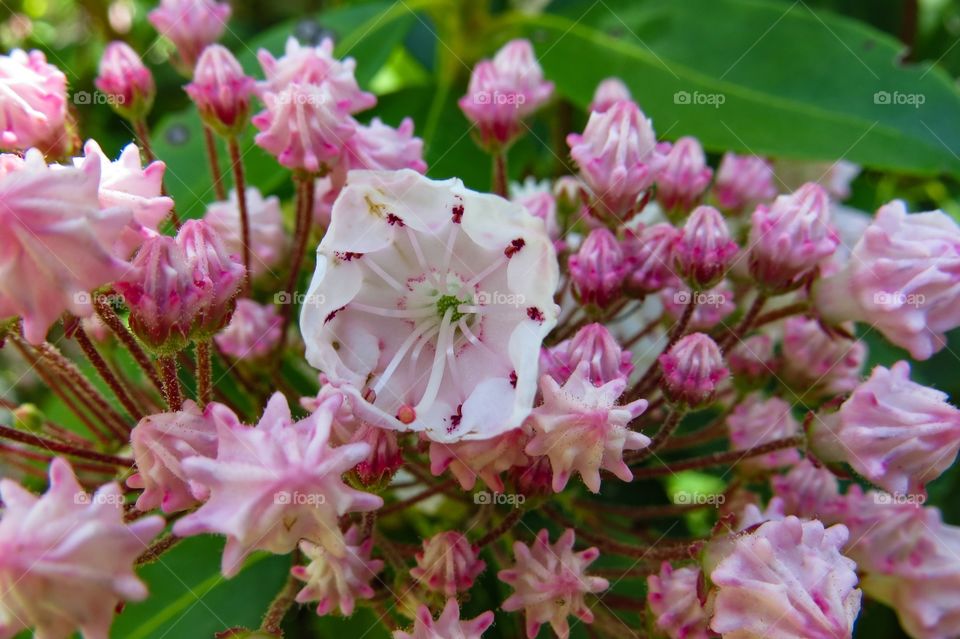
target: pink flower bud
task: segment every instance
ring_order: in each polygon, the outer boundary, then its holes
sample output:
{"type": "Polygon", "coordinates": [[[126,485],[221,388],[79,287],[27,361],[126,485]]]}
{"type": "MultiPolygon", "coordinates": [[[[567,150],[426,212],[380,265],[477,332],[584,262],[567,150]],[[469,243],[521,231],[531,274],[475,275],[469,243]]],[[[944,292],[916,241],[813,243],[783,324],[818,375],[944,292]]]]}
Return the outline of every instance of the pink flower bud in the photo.
{"type": "Polygon", "coordinates": [[[589,380],[597,387],[617,379],[627,380],[633,369],[631,352],[622,349],[613,336],[602,324],[592,323],[582,328],[570,339],[566,340],[555,346],[541,351],[541,370],[548,374],[560,384],[564,384],[583,361],[587,363],[589,380]]]}
{"type": "Polygon", "coordinates": [[[591,102],[588,108],[589,111],[602,113],[608,110],[617,102],[622,101],[631,101],[632,97],[628,87],[618,78],[614,77],[610,77],[603,80],[597,85],[591,102]]]}
{"type": "Polygon", "coordinates": [[[518,203],[534,216],[544,221],[547,233],[552,240],[559,253],[564,244],[560,237],[560,233],[557,210],[557,200],[547,181],[538,182],[531,176],[526,179],[522,185],[511,184],[511,201],[518,203]]]}
{"type": "Polygon", "coordinates": [[[592,212],[602,219],[610,217],[617,219],[629,218],[635,211],[639,196],[651,186],[665,163],[666,157],[658,147],[651,120],[647,118],[636,104],[630,101],[620,101],[611,106],[606,112],[591,114],[583,134],[569,134],[566,141],[571,148],[571,155],[579,166],[582,177],[592,191],[593,201],[592,212]]]}
{"type": "Polygon", "coordinates": [[[195,284],[192,271],[181,248],[172,237],[157,235],[146,240],[132,261],[132,268],[115,284],[130,310],[130,328],[149,348],[162,353],[173,353],[187,346],[194,321],[204,298],[204,291],[195,284]]]}
{"type": "Polygon", "coordinates": [[[430,442],[429,453],[432,473],[437,476],[449,469],[464,490],[473,490],[478,477],[494,492],[504,492],[504,483],[500,476],[502,472],[518,467],[524,467],[530,462],[523,450],[529,438],[524,428],[516,428],[492,438],[480,440],[469,440],[451,443],[430,442]]]}
{"type": "Polygon", "coordinates": [[[698,568],[691,567],[675,568],[663,561],[659,574],[647,576],[647,604],[654,617],[657,629],[670,639],[711,639],[708,628],[709,614],[698,596],[702,574],[698,568]]]}
{"type": "Polygon", "coordinates": [[[96,87],[110,98],[109,103],[116,112],[127,119],[133,121],[142,120],[152,107],[156,91],[156,87],[153,76],[140,57],[130,46],[121,41],[115,41],[108,44],[100,60],[98,76],[95,81],[96,87]]]}
{"type": "Polygon", "coordinates": [[[850,537],[846,526],[836,525],[826,529],[820,521],[803,521],[791,516],[779,521],[768,521],[752,532],[735,538],[728,553],[709,573],[709,578],[716,588],[713,616],[709,624],[712,631],[730,637],[763,637],[769,639],[791,639],[798,637],[829,639],[851,638],[854,621],[859,613],[862,593],[857,587],[856,563],[839,553],[850,537]]]}
{"type": "MultiPolygon", "coordinates": [[[[746,450],[779,439],[799,434],[800,425],[793,416],[791,404],[778,397],[765,398],[759,393],[750,394],[731,412],[726,421],[733,450],[746,450]]],[[[768,469],[773,469],[797,462],[800,458],[799,452],[794,448],[774,451],[762,456],[756,456],[741,460],[737,467],[746,472],[761,472],[768,469]]]]}
{"type": "Polygon", "coordinates": [[[516,590],[502,605],[503,610],[509,612],[524,609],[526,618],[526,634],[529,639],[536,638],[542,624],[549,623],[555,634],[562,639],[569,638],[569,626],[568,617],[572,614],[585,623],[593,623],[594,615],[583,599],[586,594],[599,592],[608,588],[609,582],[603,578],[587,576],[586,568],[599,557],[599,550],[592,548],[574,554],[575,534],[573,529],[566,529],[555,544],[549,544],[549,532],[545,529],[540,531],[531,547],[517,541],[513,548],[516,561],[515,566],[498,572],[498,578],[516,590]]]}
{"type": "Polygon", "coordinates": [[[802,518],[816,518],[831,522],[839,519],[838,515],[842,508],[838,481],[835,475],[827,469],[812,462],[808,459],[804,459],[792,467],[786,474],[773,476],[770,482],[775,495],[780,499],[786,513],[792,514],[802,518]]]}
{"type": "Polygon", "coordinates": [[[743,378],[748,381],[758,381],[767,377],[775,371],[774,342],[770,335],[763,333],[759,333],[750,336],[738,343],[727,355],[727,359],[731,372],[736,376],[743,378]]]}
{"type": "Polygon", "coordinates": [[[960,448],[960,410],[948,403],[945,393],[909,380],[910,367],[908,362],[900,360],[889,369],[877,365],[868,379],[855,389],[850,397],[841,405],[837,419],[814,421],[814,427],[823,437],[816,437],[818,455],[827,460],[844,460],[871,482],[893,493],[923,493],[926,484],[939,476],[952,465],[960,448]]]}
{"type": "Polygon", "coordinates": [[[310,563],[305,566],[294,566],[290,573],[296,578],[307,583],[296,595],[297,603],[318,602],[316,611],[319,616],[325,616],[338,609],[345,616],[353,615],[356,599],[371,599],[375,593],[369,582],[383,569],[384,561],[371,558],[373,539],[360,540],[360,530],[352,525],[344,535],[345,553],[340,557],[319,546],[306,540],[300,541],[300,548],[310,563]]]}
{"type": "Polygon", "coordinates": [[[195,103],[204,122],[223,136],[234,137],[244,130],[248,122],[250,111],[250,96],[254,93],[255,83],[254,79],[245,75],[238,61],[228,49],[220,45],[212,44],[204,49],[196,65],[193,76],[193,81],[185,87],[186,92],[195,103]]]}
{"type": "Polygon", "coordinates": [[[659,357],[659,361],[663,376],[664,392],[671,401],[693,407],[709,403],[713,398],[720,382],[730,374],[724,363],[719,347],[708,335],[701,333],[692,333],[681,338],[665,353],[659,357]]]}
{"type": "Polygon", "coordinates": [[[47,63],[45,55],[40,51],[34,50],[27,52],[15,48],[7,55],[0,56],[0,150],[23,151],[33,146],[50,158],[56,159],[68,154],[74,139],[67,130],[67,77],[55,66],[47,63]]]}
{"type": "Polygon", "coordinates": [[[190,220],[183,224],[176,237],[176,242],[181,248],[191,271],[194,285],[201,291],[201,303],[194,328],[198,339],[211,337],[228,323],[235,307],[235,299],[245,275],[245,269],[236,256],[228,254],[224,245],[212,227],[202,220],[190,220]]]}
{"type": "Polygon", "coordinates": [[[494,622],[494,613],[488,610],[472,620],[460,620],[460,611],[456,598],[449,598],[439,618],[434,620],[427,606],[421,605],[417,610],[412,633],[397,630],[392,634],[393,639],[432,639],[445,638],[468,639],[481,639],[482,635],[494,622]]]}
{"type": "Polygon", "coordinates": [[[201,53],[207,46],[217,41],[223,33],[231,14],[230,4],[213,0],[161,0],[160,5],[149,13],[148,19],[161,35],[166,37],[175,45],[175,56],[174,61],[179,71],[188,77],[192,74],[201,53]]]}
{"type": "Polygon", "coordinates": [[[537,61],[531,43],[526,40],[513,40],[504,45],[491,60],[483,60],[476,65],[472,72],[467,93],[457,102],[467,118],[477,125],[482,144],[493,149],[509,145],[523,130],[522,120],[536,111],[551,97],[554,86],[552,82],[544,80],[542,69],[537,61]]]}
{"type": "Polygon", "coordinates": [[[124,497],[118,484],[112,483],[102,486],[92,495],[87,494],[78,482],[69,463],[56,457],[49,468],[50,483],[46,493],[38,497],[10,479],[0,480],[0,494],[4,507],[0,530],[0,581],[4,586],[0,633],[7,637],[19,636],[21,629],[34,628],[34,637],[57,638],[73,636],[75,630],[87,637],[107,637],[117,608],[125,601],[141,601],[147,597],[147,588],[134,571],[134,563],[165,525],[160,516],[148,516],[127,524],[124,520],[124,497]]]}
{"type": "Polygon", "coordinates": [[[397,129],[383,123],[378,117],[374,117],[369,125],[357,125],[354,135],[347,140],[345,150],[345,162],[350,169],[389,170],[412,169],[420,173],[426,173],[427,166],[423,159],[423,141],[413,135],[414,125],[412,118],[405,117],[397,129]]]}
{"type": "Polygon", "coordinates": [[[486,567],[486,563],[478,558],[477,551],[462,533],[450,531],[437,534],[423,542],[423,550],[415,555],[417,566],[410,570],[411,576],[430,591],[441,593],[447,597],[454,597],[459,592],[464,592],[471,588],[476,578],[486,567]]]}
{"type": "Polygon", "coordinates": [[[737,244],[731,239],[729,230],[719,210],[709,206],[698,206],[689,216],[673,246],[674,263],[680,275],[696,290],[701,290],[712,286],[721,280],[732,263],[738,251],[737,244]]]}
{"type": "Polygon", "coordinates": [[[774,291],[785,291],[794,287],[821,262],[833,254],[839,243],[839,236],[830,223],[830,202],[827,193],[816,183],[807,183],[792,194],[779,196],[772,205],[759,205],[753,214],[749,240],[749,265],[752,276],[763,286],[774,291]]]}
{"type": "Polygon", "coordinates": [[[337,162],[346,142],[354,133],[356,124],[339,106],[328,82],[320,85],[293,83],[278,93],[269,92],[262,95],[266,109],[253,117],[252,122],[260,130],[255,139],[257,144],[277,157],[280,164],[291,169],[300,169],[313,173],[324,172],[337,162]]]}
{"type": "Polygon", "coordinates": [[[524,450],[529,456],[548,456],[553,473],[552,487],[555,492],[563,490],[573,473],[578,472],[590,492],[599,493],[601,481],[600,469],[607,470],[623,481],[632,481],[633,475],[623,458],[625,451],[642,449],[650,443],[649,438],[629,428],[628,423],[647,409],[648,401],[641,399],[622,406],[616,403],[626,387],[626,378],[618,377],[598,387],[589,380],[590,362],[581,361],[574,373],[562,386],[548,374],[541,377],[542,404],[534,409],[528,422],[533,429],[534,435],[524,450]]]}
{"type": "Polygon", "coordinates": [[[782,349],[782,378],[799,394],[808,397],[829,396],[847,393],[854,389],[860,382],[862,368],[867,356],[867,345],[861,341],[852,341],[843,336],[827,334],[816,320],[800,317],[791,317],[784,322],[782,349]]]}
{"type": "Polygon", "coordinates": [[[679,236],[679,230],[667,223],[659,223],[654,225],[645,227],[638,232],[628,229],[621,245],[623,251],[626,269],[624,288],[629,295],[639,297],[659,291],[674,278],[672,250],[675,242],[679,236]]]}
{"type": "Polygon", "coordinates": [[[236,308],[226,328],[214,336],[217,345],[225,354],[241,360],[248,359],[253,360],[264,357],[274,352],[281,335],[282,318],[274,305],[261,305],[250,299],[239,299],[236,304],[236,308]]]}
{"type": "Polygon", "coordinates": [[[774,183],[774,173],[771,165],[765,159],[755,156],[743,156],[728,152],[723,157],[716,175],[716,180],[713,190],[720,207],[726,210],[739,211],[752,207],[759,203],[773,198],[777,193],[774,183]]]}
{"type": "Polygon", "coordinates": [[[364,486],[384,486],[392,479],[397,470],[403,465],[403,455],[395,432],[364,423],[353,433],[349,443],[362,442],[368,444],[371,451],[369,456],[358,463],[355,469],[358,477],[364,486]]]}
{"type": "Polygon", "coordinates": [[[167,514],[190,508],[207,497],[207,490],[202,486],[188,481],[182,466],[183,459],[197,456],[211,458],[217,455],[217,425],[219,421],[239,425],[238,417],[226,406],[215,402],[201,410],[192,400],[186,400],[181,411],[151,415],[143,418],[131,432],[131,442],[138,471],[127,480],[128,487],[144,490],[137,501],[137,509],[144,512],[160,507],[167,514]]]}
{"type": "Polygon", "coordinates": [[[908,214],[903,201],[894,201],[880,208],[875,218],[853,249],[851,257],[842,271],[814,286],[814,304],[826,320],[833,322],[849,320],[864,321],[875,327],[892,343],[908,350],[915,359],[927,359],[946,345],[946,332],[960,325],[960,288],[956,285],[960,266],[960,227],[942,211],[908,214]]]}
{"type": "Polygon", "coordinates": [[[615,235],[606,228],[600,227],[591,231],[576,254],[569,256],[568,264],[574,292],[582,303],[595,305],[605,309],[620,296],[622,283],[625,273],[623,253],[615,235]]]}
{"type": "Polygon", "coordinates": [[[713,174],[712,169],[707,166],[704,152],[698,140],[692,137],[682,137],[669,150],[663,168],[657,178],[657,200],[667,212],[678,212],[685,213],[694,207],[710,183],[713,174]]]}

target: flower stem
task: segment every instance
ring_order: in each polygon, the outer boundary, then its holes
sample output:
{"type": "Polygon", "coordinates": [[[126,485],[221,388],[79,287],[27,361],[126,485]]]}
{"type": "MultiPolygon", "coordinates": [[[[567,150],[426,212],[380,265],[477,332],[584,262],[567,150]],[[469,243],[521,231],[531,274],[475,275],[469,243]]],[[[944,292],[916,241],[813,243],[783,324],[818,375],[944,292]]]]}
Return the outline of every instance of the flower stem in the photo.
{"type": "Polygon", "coordinates": [[[810,310],[810,303],[805,301],[795,303],[781,308],[770,311],[761,315],[757,316],[753,324],[752,328],[756,328],[797,314],[805,313],[810,310]]]}
{"type": "Polygon", "coordinates": [[[151,162],[155,161],[156,157],[152,149],[150,139],[149,128],[144,118],[133,121],[134,129],[147,162],[151,162]]]}
{"type": "Polygon", "coordinates": [[[662,426],[651,439],[650,444],[645,448],[637,452],[632,461],[634,463],[638,463],[650,457],[663,446],[676,430],[682,420],[684,413],[683,409],[674,408],[670,412],[662,426]]]}
{"type": "Polygon", "coordinates": [[[524,513],[523,508],[515,507],[500,523],[500,524],[491,530],[477,541],[475,545],[480,549],[495,541],[514,527],[521,520],[524,513]]]}
{"type": "Polygon", "coordinates": [[[142,348],[135,337],[129,330],[107,301],[101,295],[94,295],[93,300],[93,305],[97,313],[104,322],[108,326],[130,353],[133,358],[157,389],[162,393],[163,387],[155,366],[150,358],[142,348]]]}
{"type": "MultiPolygon", "coordinates": [[[[656,385],[660,378],[659,357],[652,362],[639,380],[627,394],[627,398],[631,400],[639,398],[649,393],[656,385]]],[[[693,316],[696,306],[696,295],[692,295],[690,301],[685,308],[681,317],[668,333],[668,340],[660,354],[666,353],[684,334],[693,316]]]]}
{"type": "Polygon", "coordinates": [[[492,191],[496,194],[504,198],[508,197],[508,187],[507,158],[506,151],[501,150],[493,153],[492,191]]]}
{"type": "Polygon", "coordinates": [[[169,410],[174,411],[178,411],[182,409],[183,397],[180,383],[178,375],[178,369],[176,359],[171,355],[164,355],[159,358],[159,362],[163,375],[163,384],[164,394],[169,410]]]}
{"type": "Polygon", "coordinates": [[[140,566],[152,563],[158,560],[160,556],[172,548],[184,538],[171,534],[165,535],[149,546],[136,560],[135,565],[140,566]]]}
{"type": "Polygon", "coordinates": [[[386,505],[377,512],[382,517],[404,509],[422,501],[445,490],[450,484],[450,482],[438,482],[419,493],[403,500],[386,505]]]}
{"type": "Polygon", "coordinates": [[[211,343],[209,339],[205,339],[196,343],[195,348],[197,375],[197,400],[201,408],[205,407],[212,399],[212,368],[211,343]]]}
{"type": "Polygon", "coordinates": [[[125,385],[98,351],[81,325],[77,322],[74,331],[74,338],[103,381],[104,381],[127,412],[135,421],[139,421],[144,417],[144,412],[128,391],[125,385]]]}
{"type": "MultiPolygon", "coordinates": [[[[294,603],[296,594],[299,589],[299,581],[291,575],[288,578],[270,605],[262,620],[259,630],[264,633],[280,635],[282,622],[287,613],[294,603]]],[[[298,562],[299,552],[295,552],[293,557],[294,565],[298,562]]]]}
{"type": "Polygon", "coordinates": [[[276,364],[278,368],[282,362],[282,355],[290,322],[295,308],[295,301],[300,273],[311,230],[313,218],[313,203],[315,182],[313,176],[308,175],[296,178],[297,186],[295,241],[290,270],[285,288],[285,304],[282,309],[281,337],[277,346],[276,364]]]}
{"type": "Polygon", "coordinates": [[[762,309],[768,298],[766,294],[761,292],[756,297],[746,313],[741,320],[739,324],[718,343],[721,351],[725,352],[738,341],[742,339],[751,328],[754,322],[762,309]]]}
{"type": "Polygon", "coordinates": [[[802,435],[779,439],[744,450],[726,451],[679,461],[667,466],[645,468],[634,470],[634,479],[655,477],[673,474],[680,471],[713,467],[728,464],[735,465],[743,459],[762,455],[779,450],[803,445],[805,440],[802,435]]]}
{"type": "Polygon", "coordinates": [[[205,144],[207,156],[213,182],[213,187],[218,200],[226,200],[226,192],[222,181],[222,177],[216,145],[216,139],[214,133],[208,126],[204,125],[203,127],[205,144]]]}
{"type": "Polygon", "coordinates": [[[228,147],[234,179],[235,190],[237,194],[238,206],[240,217],[242,251],[243,261],[246,271],[244,284],[243,295],[248,297],[250,289],[250,282],[252,277],[251,264],[251,241],[249,219],[245,189],[245,181],[243,164],[238,143],[235,136],[228,139],[228,147]]]}
{"type": "Polygon", "coordinates": [[[43,448],[53,453],[58,453],[107,464],[113,466],[130,467],[134,466],[134,460],[111,455],[81,448],[26,432],[0,425],[0,437],[39,448],[43,448]]]}

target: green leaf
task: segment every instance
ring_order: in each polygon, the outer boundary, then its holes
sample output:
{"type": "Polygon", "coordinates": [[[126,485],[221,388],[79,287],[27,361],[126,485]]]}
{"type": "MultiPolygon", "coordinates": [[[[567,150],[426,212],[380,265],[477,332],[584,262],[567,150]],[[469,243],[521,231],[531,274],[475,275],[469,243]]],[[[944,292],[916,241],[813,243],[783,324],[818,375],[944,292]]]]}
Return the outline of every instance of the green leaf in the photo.
{"type": "Polygon", "coordinates": [[[827,13],[815,13],[802,2],[782,3],[765,0],[657,0],[626,2],[595,3],[585,14],[525,16],[516,18],[534,41],[547,76],[556,83],[558,92],[581,106],[587,105],[598,81],[611,75],[623,78],[646,113],[653,117],[658,133],[670,139],[693,134],[710,150],[733,150],[813,160],[835,160],[842,157],[866,166],[915,174],[960,173],[960,157],[951,149],[960,149],[960,94],[939,68],[905,67],[896,61],[902,47],[892,38],[858,22],[827,13]]]}

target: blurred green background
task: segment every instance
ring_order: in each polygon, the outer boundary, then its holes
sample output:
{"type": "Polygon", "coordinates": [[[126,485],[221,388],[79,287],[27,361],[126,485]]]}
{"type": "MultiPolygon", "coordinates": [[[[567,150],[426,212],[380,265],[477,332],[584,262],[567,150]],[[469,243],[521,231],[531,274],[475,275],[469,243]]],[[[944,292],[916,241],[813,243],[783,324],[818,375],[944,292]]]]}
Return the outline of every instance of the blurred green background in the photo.
{"type": "MultiPolygon", "coordinates": [[[[597,0],[333,2],[237,0],[225,41],[252,75],[260,76],[254,52],[262,46],[278,54],[289,34],[310,42],[330,34],[336,41],[338,54],[356,58],[359,83],[379,96],[379,105],[360,119],[376,115],[396,126],[404,116],[413,117],[433,177],[459,176],[472,188],[489,188],[490,163],[470,138],[468,124],[456,106],[473,64],[512,37],[530,37],[548,77],[557,84],[557,99],[531,122],[529,134],[510,151],[511,175],[551,177],[573,172],[563,137],[582,128],[593,88],[604,76],[621,76],[664,139],[696,134],[715,160],[724,149],[827,163],[843,157],[864,166],[849,204],[869,212],[893,197],[907,198],[913,211],[940,208],[959,218],[960,99],[954,79],[960,74],[960,6],[952,0],[597,0]],[[678,92],[724,95],[720,106],[677,103],[678,92]]],[[[197,119],[181,87],[185,81],[166,63],[172,45],[159,39],[145,17],[153,3],[140,0],[27,0],[0,4],[0,47],[41,48],[68,76],[72,91],[92,91],[99,55],[110,39],[124,39],[143,54],[156,77],[159,93],[150,121],[157,155],[168,164],[167,185],[182,216],[199,217],[213,197],[197,119]]],[[[116,623],[112,636],[125,639],[206,638],[233,625],[255,625],[289,569],[289,558],[257,556],[249,569],[228,583],[219,578],[219,542],[211,537],[188,540],[143,572],[153,592],[148,602],[128,606],[116,623]]],[[[291,622],[288,636],[382,639],[389,636],[367,609],[346,621],[319,619],[305,607],[291,622]]],[[[96,138],[110,155],[132,139],[131,130],[103,104],[73,104],[84,138],[96,138]]],[[[915,378],[960,398],[960,336],[953,335],[949,348],[913,369],[915,378]]],[[[246,138],[244,150],[249,180],[264,191],[290,194],[290,176],[246,138]]],[[[954,469],[931,486],[931,497],[951,523],[960,523],[960,476],[954,469]]],[[[884,639],[902,636],[890,611],[871,604],[858,622],[858,636],[884,639]]],[[[466,614],[497,606],[507,592],[487,573],[466,608],[466,614]]],[[[906,356],[868,333],[872,363],[889,363],[906,356]]],[[[499,618],[488,637],[519,637],[512,618],[499,618]]],[[[435,516],[431,529],[459,521],[460,512],[444,512],[435,516]]],[[[624,582],[617,587],[628,593],[643,584],[624,582]]],[[[573,637],[586,637],[580,624],[573,637]]]]}

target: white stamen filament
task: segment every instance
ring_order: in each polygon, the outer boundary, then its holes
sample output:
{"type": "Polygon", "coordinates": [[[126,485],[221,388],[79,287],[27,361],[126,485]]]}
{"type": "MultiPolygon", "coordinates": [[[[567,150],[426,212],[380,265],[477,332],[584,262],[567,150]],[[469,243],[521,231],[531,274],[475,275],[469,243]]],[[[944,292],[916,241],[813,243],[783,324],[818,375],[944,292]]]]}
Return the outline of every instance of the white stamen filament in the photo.
{"type": "Polygon", "coordinates": [[[510,261],[505,255],[498,260],[491,264],[478,274],[476,275],[464,285],[464,288],[470,289],[501,267],[510,261]]]}
{"type": "Polygon", "coordinates": [[[367,266],[386,283],[395,290],[401,293],[407,293],[406,289],[396,280],[386,272],[368,256],[361,263],[367,266]]]}
{"type": "Polygon", "coordinates": [[[373,388],[374,393],[379,395],[402,361],[402,360],[411,347],[422,334],[427,331],[436,326],[435,322],[428,320],[418,325],[410,335],[403,342],[396,352],[386,368],[377,381],[373,388]]]}
{"type": "Polygon", "coordinates": [[[349,308],[359,311],[390,318],[413,319],[419,319],[432,316],[436,314],[436,309],[431,307],[400,309],[386,309],[372,306],[360,303],[350,303],[349,308]]]}
{"type": "Polygon", "coordinates": [[[448,342],[452,342],[453,332],[451,322],[454,309],[448,308],[444,314],[437,339],[432,370],[424,393],[414,410],[419,415],[425,413],[433,404],[439,392],[445,367],[445,353],[448,342]]]}

